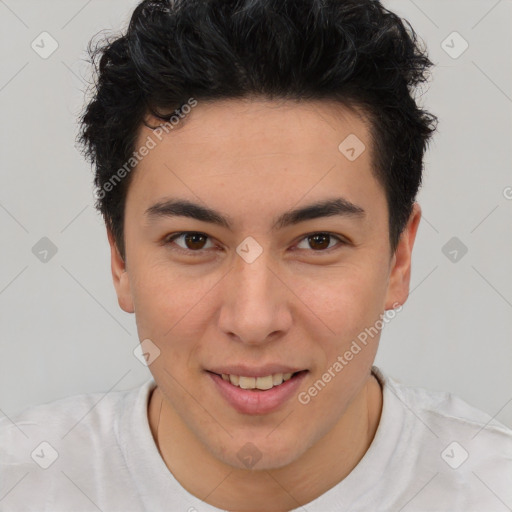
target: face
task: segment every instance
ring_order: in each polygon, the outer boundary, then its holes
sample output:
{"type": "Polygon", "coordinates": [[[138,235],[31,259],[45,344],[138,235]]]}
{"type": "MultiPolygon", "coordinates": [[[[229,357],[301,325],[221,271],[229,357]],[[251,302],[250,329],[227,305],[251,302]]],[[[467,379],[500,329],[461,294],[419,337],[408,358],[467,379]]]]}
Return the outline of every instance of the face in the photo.
{"type": "MultiPolygon", "coordinates": [[[[325,102],[296,103],[255,100],[231,100],[198,104],[179,127],[158,139],[150,128],[141,127],[137,148],[151,136],[157,143],[142,160],[133,174],[126,201],[125,224],[126,265],[120,257],[110,236],[114,280],[121,308],[135,314],[140,341],[149,339],[160,352],[149,367],[175,418],[219,460],[236,467],[243,467],[239,451],[250,441],[261,456],[258,468],[277,468],[295,461],[340,422],[346,410],[367,382],[377,349],[379,333],[354,347],[353,343],[366,328],[374,327],[385,311],[403,303],[407,298],[410,256],[419,217],[418,207],[395,254],[390,254],[387,206],[384,191],[371,172],[371,143],[366,120],[346,108],[325,102]],[[341,144],[352,133],[366,148],[357,158],[341,144]],[[309,208],[326,202],[328,207],[309,208]],[[191,202],[200,208],[177,203],[191,202]]],[[[355,156],[363,147],[355,145],[355,156]]]]}

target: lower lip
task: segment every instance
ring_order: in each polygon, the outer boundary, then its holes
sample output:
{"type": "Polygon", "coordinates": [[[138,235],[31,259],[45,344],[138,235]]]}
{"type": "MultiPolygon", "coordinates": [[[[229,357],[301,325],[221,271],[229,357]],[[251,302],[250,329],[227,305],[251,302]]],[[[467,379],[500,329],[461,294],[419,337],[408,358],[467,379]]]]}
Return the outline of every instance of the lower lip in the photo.
{"type": "Polygon", "coordinates": [[[207,372],[217,387],[221,394],[232,407],[240,413],[256,415],[266,414],[274,411],[278,409],[292,396],[296,394],[297,390],[308,371],[303,371],[296,374],[291,378],[283,383],[268,390],[246,390],[232,384],[228,381],[223,380],[221,376],[211,372],[207,372]]]}

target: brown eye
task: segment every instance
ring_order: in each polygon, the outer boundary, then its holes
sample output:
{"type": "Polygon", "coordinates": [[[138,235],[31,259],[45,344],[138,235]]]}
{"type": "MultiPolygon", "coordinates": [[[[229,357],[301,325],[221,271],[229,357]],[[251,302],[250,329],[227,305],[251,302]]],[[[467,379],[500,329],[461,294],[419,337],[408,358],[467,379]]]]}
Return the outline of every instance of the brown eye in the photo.
{"type": "Polygon", "coordinates": [[[193,232],[181,232],[183,233],[178,233],[168,238],[166,242],[167,245],[177,245],[180,250],[191,252],[199,252],[203,250],[203,249],[207,249],[206,245],[208,241],[209,237],[203,233],[193,232]],[[182,243],[178,243],[179,240],[182,243]]]}
{"type": "Polygon", "coordinates": [[[185,246],[186,245],[188,249],[194,250],[198,250],[203,249],[206,242],[207,237],[199,233],[190,233],[184,235],[185,246]]]}
{"type": "Polygon", "coordinates": [[[308,237],[309,242],[311,247],[316,250],[318,249],[320,250],[328,248],[330,240],[330,236],[326,234],[320,233],[322,234],[318,234],[308,237]]]}
{"type": "Polygon", "coordinates": [[[312,250],[318,252],[322,252],[335,246],[330,243],[336,240],[341,243],[337,245],[343,245],[344,241],[340,238],[336,236],[329,233],[320,232],[308,235],[302,239],[300,243],[305,243],[306,247],[298,247],[301,249],[312,250]]]}

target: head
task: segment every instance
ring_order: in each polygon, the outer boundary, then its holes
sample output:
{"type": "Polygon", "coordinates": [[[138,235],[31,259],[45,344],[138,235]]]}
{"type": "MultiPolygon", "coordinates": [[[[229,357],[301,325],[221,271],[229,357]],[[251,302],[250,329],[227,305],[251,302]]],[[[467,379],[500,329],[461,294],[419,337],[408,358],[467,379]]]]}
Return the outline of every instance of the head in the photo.
{"type": "Polygon", "coordinates": [[[135,315],[140,340],[150,339],[160,352],[149,368],[177,416],[217,458],[235,466],[241,463],[236,453],[249,440],[262,452],[262,467],[279,467],[296,460],[336,425],[366,381],[377,350],[380,332],[370,338],[339,372],[334,366],[365,330],[374,326],[384,312],[404,303],[408,296],[411,252],[421,213],[415,199],[422,181],[423,156],[437,119],[417,105],[414,94],[431,64],[410,26],[376,1],[190,0],[144,1],[135,9],[126,34],[90,49],[98,70],[94,93],[83,114],[80,141],[96,172],[97,207],[105,219],[112,257],[112,271],[120,306],[135,315]],[[229,370],[246,376],[263,367],[276,374],[281,367],[302,372],[292,397],[276,408],[240,410],[225,401],[213,374],[229,370]],[[330,370],[331,378],[314,396],[303,394],[330,370]]]}

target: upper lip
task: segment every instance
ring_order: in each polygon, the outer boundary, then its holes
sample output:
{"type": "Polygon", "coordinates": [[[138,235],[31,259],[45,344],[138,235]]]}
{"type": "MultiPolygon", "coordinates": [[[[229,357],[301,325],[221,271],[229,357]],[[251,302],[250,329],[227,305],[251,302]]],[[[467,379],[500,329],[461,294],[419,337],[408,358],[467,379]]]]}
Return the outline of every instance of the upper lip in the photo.
{"type": "Polygon", "coordinates": [[[299,368],[287,366],[280,364],[269,364],[257,367],[248,367],[250,366],[239,364],[241,365],[229,365],[216,367],[208,370],[209,371],[220,375],[222,374],[242,376],[253,377],[262,377],[275,374],[284,373],[282,374],[291,373],[295,373],[306,369],[302,368],[299,368]]]}

